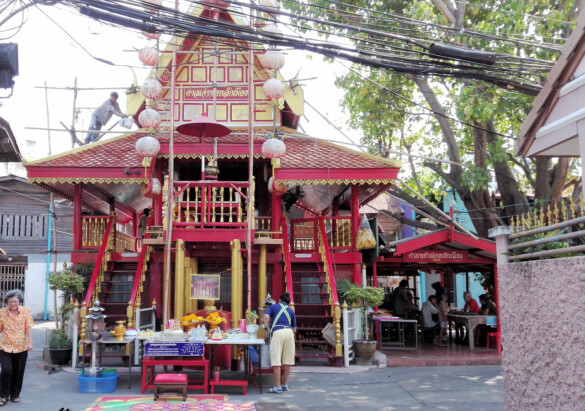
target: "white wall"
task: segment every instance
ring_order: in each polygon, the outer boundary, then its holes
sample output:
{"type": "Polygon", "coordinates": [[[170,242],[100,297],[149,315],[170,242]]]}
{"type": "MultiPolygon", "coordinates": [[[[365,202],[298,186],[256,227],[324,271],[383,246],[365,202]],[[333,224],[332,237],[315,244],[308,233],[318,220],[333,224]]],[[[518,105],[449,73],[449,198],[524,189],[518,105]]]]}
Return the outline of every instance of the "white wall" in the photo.
{"type": "MultiPolygon", "coordinates": [[[[25,306],[30,309],[34,319],[39,320],[43,319],[45,304],[45,289],[47,270],[46,255],[33,254],[35,255],[28,255],[28,266],[25,277],[25,306]]],[[[50,319],[54,319],[53,310],[54,294],[53,290],[49,290],[47,298],[47,311],[50,319]]],[[[70,264],[71,258],[70,254],[59,254],[57,261],[57,270],[61,270],[64,262],[70,264]]],[[[53,265],[52,260],[49,266],[50,271],[53,271],[53,265]]]]}

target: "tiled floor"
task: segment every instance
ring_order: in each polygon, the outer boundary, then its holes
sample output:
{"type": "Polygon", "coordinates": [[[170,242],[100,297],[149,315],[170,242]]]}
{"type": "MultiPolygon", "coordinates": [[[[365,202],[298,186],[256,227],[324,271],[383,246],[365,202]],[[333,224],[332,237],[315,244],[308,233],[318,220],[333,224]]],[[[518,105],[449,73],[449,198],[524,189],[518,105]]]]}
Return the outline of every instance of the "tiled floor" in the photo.
{"type": "Polygon", "coordinates": [[[398,351],[400,350],[381,350],[387,357],[387,365],[390,367],[425,366],[454,366],[477,365],[501,365],[501,358],[496,351],[495,347],[491,346],[488,352],[485,346],[475,347],[475,351],[471,352],[468,346],[458,345],[454,341],[446,342],[447,347],[440,347],[436,346],[431,343],[425,343],[419,347],[418,357],[416,351],[412,350],[398,351]]]}

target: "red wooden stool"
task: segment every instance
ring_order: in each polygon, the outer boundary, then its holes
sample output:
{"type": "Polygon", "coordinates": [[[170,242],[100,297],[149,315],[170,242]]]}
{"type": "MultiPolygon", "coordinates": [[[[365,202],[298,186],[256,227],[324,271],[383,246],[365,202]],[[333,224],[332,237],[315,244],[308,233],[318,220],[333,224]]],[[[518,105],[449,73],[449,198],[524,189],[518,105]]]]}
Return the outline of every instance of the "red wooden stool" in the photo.
{"type": "Polygon", "coordinates": [[[182,393],[183,401],[186,401],[187,397],[187,391],[188,379],[187,374],[169,373],[165,374],[160,374],[156,375],[154,382],[154,401],[158,400],[160,392],[170,392],[180,394],[182,393]]]}
{"type": "Polygon", "coordinates": [[[211,389],[211,394],[214,394],[215,388],[217,386],[241,386],[243,389],[243,395],[246,395],[246,388],[249,382],[242,380],[221,380],[219,377],[219,369],[215,367],[214,375],[214,379],[209,382],[211,389]]]}

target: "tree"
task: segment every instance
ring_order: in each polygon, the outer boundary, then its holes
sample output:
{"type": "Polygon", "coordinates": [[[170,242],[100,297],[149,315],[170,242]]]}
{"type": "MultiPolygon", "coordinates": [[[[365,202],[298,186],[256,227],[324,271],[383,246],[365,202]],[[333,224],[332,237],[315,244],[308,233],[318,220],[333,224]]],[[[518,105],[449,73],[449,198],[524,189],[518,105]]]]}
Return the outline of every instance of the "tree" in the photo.
{"type": "MultiPolygon", "coordinates": [[[[569,183],[580,191],[580,183],[575,184],[576,163],[569,159],[517,159],[513,153],[514,138],[534,99],[521,88],[509,89],[477,78],[433,77],[417,74],[405,74],[353,65],[348,73],[336,82],[346,92],[342,105],[349,113],[351,126],[359,128],[364,132],[363,143],[376,147],[383,154],[385,149],[399,150],[449,160],[448,164],[427,160],[422,162],[410,158],[405,168],[410,170],[410,177],[401,179],[426,196],[440,197],[449,187],[454,189],[464,202],[478,234],[485,237],[489,228],[508,223],[508,218],[526,212],[529,206],[529,193],[539,202],[560,199],[569,183]],[[491,195],[489,186],[495,182],[500,200],[491,195]]],[[[465,0],[452,0],[374,2],[369,0],[348,0],[343,3],[314,0],[310,3],[317,7],[299,7],[297,3],[284,3],[300,14],[319,15],[322,23],[304,26],[348,37],[357,49],[364,52],[391,54],[400,62],[424,57],[413,43],[428,44],[432,42],[456,46],[460,49],[482,50],[496,53],[498,57],[491,70],[503,76],[517,77],[541,86],[558,55],[564,39],[570,34],[577,13],[585,1],[516,0],[469,3],[465,0]],[[372,28],[407,37],[408,41],[360,34],[357,30],[329,26],[331,21],[372,28]]],[[[407,191],[394,186],[389,192],[425,209],[431,215],[436,214],[407,191]]],[[[477,65],[479,74],[488,65],[460,59],[460,64],[477,65]]]]}

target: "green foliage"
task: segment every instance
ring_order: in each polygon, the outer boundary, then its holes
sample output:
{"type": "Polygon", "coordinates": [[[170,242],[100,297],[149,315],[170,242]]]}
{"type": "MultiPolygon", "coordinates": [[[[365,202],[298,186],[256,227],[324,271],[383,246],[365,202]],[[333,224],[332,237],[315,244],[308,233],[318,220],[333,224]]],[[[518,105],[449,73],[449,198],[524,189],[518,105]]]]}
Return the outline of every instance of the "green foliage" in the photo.
{"type": "Polygon", "coordinates": [[[348,279],[341,279],[343,280],[338,280],[336,283],[336,288],[337,292],[338,300],[340,303],[345,300],[347,300],[346,294],[349,289],[355,285],[348,279]]]}
{"type": "MultiPolygon", "coordinates": [[[[482,132],[463,123],[485,128],[492,127],[495,132],[515,137],[531,106],[534,97],[510,88],[502,88],[477,79],[425,77],[444,115],[461,122],[449,120],[448,124],[455,137],[455,143],[450,145],[438,118],[429,110],[429,103],[411,76],[403,73],[354,65],[351,70],[336,80],[336,85],[345,91],[342,106],[349,116],[348,125],[363,132],[362,144],[377,147],[369,152],[375,154],[386,148],[431,157],[455,160],[462,164],[461,171],[445,180],[420,159],[413,159],[411,165],[404,156],[400,180],[415,188],[415,178],[422,187],[424,196],[439,198],[451,183],[460,195],[487,190],[488,184],[496,181],[503,201],[516,198],[515,189],[549,194],[550,190],[539,190],[534,184],[544,181],[554,185],[553,161],[548,169],[538,168],[531,159],[521,168],[512,163],[514,140],[495,136],[495,142],[487,142],[482,132]],[[506,184],[496,180],[496,166],[514,168],[518,184],[506,184]],[[549,173],[550,178],[536,178],[536,172],[549,173]]],[[[433,2],[394,0],[390,2],[355,0],[333,3],[326,0],[310,0],[305,3],[285,2],[281,5],[297,14],[318,19],[315,23],[299,19],[295,23],[331,34],[349,36],[353,46],[362,51],[392,55],[398,64],[407,64],[420,56],[412,53],[422,50],[402,39],[378,36],[345,27],[332,28],[328,23],[333,22],[362,27],[400,35],[429,44],[439,43],[496,53],[499,57],[496,65],[534,84],[543,84],[552,65],[558,58],[560,48],[572,29],[578,9],[577,1],[560,2],[553,0],[517,0],[477,2],[461,1],[466,4],[462,30],[456,30],[433,2]],[[420,24],[408,24],[409,19],[419,20],[420,24]]],[[[440,165],[442,172],[448,174],[454,166],[440,165]]],[[[512,208],[499,209],[501,213],[514,212],[512,208]]],[[[474,219],[475,225],[484,223],[483,219],[474,219]]]]}
{"type": "Polygon", "coordinates": [[[49,349],[72,349],[72,341],[63,330],[54,330],[50,332],[49,341],[49,349]]]}
{"type": "Polygon", "coordinates": [[[361,287],[355,284],[346,291],[345,295],[349,304],[357,304],[367,309],[376,306],[380,304],[384,301],[384,292],[383,288],[375,287],[361,287]]]}
{"type": "Polygon", "coordinates": [[[74,308],[71,301],[72,297],[81,293],[84,289],[84,277],[68,269],[65,269],[59,272],[54,272],[50,274],[47,280],[49,284],[50,289],[61,291],[62,293],[61,297],[62,301],[61,305],[58,310],[61,318],[61,325],[63,329],[67,321],[74,308]]]}

